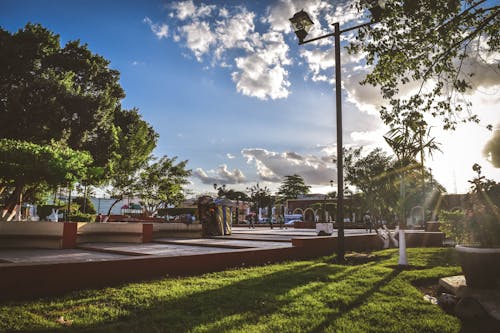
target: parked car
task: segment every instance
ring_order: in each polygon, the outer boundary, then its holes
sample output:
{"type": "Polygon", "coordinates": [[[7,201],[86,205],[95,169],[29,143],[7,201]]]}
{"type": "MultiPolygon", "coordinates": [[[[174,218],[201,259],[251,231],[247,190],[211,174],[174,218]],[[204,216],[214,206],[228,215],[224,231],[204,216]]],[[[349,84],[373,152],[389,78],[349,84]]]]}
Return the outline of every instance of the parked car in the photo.
{"type": "Polygon", "coordinates": [[[289,221],[288,221],[284,224],[288,226],[293,226],[295,222],[304,222],[300,220],[291,220],[289,221]]]}

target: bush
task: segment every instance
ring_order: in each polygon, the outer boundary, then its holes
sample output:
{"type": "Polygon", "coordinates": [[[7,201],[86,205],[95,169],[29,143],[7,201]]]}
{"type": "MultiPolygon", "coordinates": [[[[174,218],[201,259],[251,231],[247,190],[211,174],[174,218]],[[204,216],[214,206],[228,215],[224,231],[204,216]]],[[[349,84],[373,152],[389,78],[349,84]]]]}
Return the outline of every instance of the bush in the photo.
{"type": "Polygon", "coordinates": [[[75,213],[70,216],[70,221],[75,222],[95,222],[96,218],[96,215],[94,214],[89,214],[78,212],[75,213]]]}
{"type": "Polygon", "coordinates": [[[440,226],[440,230],[445,233],[446,237],[452,239],[456,244],[461,242],[465,240],[466,236],[465,229],[465,213],[461,211],[441,211],[439,215],[440,226]]]}
{"type": "Polygon", "coordinates": [[[76,197],[71,201],[74,203],[78,204],[79,206],[78,212],[82,213],[91,214],[95,214],[97,213],[95,207],[91,201],[88,197],[84,198],[85,197],[76,197]],[[84,208],[85,206],[85,210],[84,212],[84,208]]]}

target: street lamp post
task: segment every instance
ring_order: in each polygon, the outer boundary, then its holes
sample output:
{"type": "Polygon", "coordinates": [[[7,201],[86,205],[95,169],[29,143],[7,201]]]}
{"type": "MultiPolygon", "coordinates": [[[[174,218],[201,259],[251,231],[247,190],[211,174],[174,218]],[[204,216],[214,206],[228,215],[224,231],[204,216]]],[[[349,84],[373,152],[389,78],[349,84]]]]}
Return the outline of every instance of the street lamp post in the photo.
{"type": "Polygon", "coordinates": [[[306,12],[302,10],[294,15],[290,20],[293,26],[295,33],[299,40],[299,45],[301,45],[329,37],[334,37],[335,71],[336,103],[337,149],[337,209],[336,220],[338,227],[338,243],[337,256],[339,261],[344,261],[345,249],[344,229],[343,208],[344,191],[343,172],[343,145],[342,112],[341,87],[340,34],[370,25],[379,20],[381,13],[381,4],[377,3],[374,7],[370,9],[374,21],[362,24],[341,30],[338,22],[333,24],[334,28],[334,32],[307,40],[304,40],[314,23],[306,12]]]}

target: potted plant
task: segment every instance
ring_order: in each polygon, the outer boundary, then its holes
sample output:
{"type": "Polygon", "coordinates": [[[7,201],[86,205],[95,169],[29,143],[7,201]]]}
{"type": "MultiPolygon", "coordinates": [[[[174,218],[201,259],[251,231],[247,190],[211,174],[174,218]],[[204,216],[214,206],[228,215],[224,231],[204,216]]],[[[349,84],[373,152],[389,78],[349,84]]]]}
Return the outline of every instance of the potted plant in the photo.
{"type": "Polygon", "coordinates": [[[498,198],[499,184],[481,175],[481,168],[478,164],[474,164],[473,169],[478,174],[473,180],[469,181],[472,185],[471,190],[467,195],[468,206],[465,212],[442,212],[441,217],[444,232],[455,240],[460,262],[466,279],[467,285],[474,288],[494,288],[500,285],[500,210],[498,204],[498,198]]]}

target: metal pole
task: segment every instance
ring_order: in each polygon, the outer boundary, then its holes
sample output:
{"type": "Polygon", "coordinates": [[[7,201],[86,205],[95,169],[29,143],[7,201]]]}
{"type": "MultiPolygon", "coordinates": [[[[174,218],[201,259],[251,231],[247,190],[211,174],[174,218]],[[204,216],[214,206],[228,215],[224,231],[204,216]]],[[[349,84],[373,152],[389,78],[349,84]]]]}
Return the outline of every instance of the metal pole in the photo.
{"type": "Polygon", "coordinates": [[[335,49],[335,75],[336,97],[336,115],[337,137],[337,194],[338,198],[337,207],[337,213],[336,218],[338,226],[338,239],[337,259],[340,261],[344,261],[345,248],[344,235],[343,203],[344,196],[343,167],[343,140],[342,117],[341,83],[341,72],[340,49],[340,27],[339,23],[334,23],[335,49]]]}

